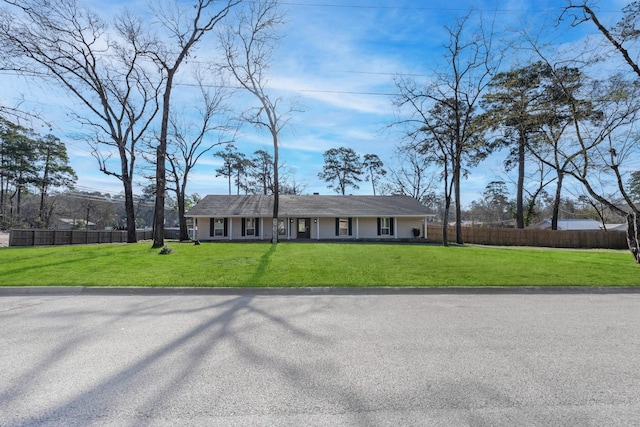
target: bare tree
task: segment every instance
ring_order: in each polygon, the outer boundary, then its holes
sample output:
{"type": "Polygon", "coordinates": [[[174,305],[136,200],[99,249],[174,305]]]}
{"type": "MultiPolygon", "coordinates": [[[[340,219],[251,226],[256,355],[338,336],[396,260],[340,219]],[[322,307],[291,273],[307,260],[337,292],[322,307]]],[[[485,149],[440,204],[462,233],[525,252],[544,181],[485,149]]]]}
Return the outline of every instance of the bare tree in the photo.
{"type": "MultiPolygon", "coordinates": [[[[598,84],[590,92],[599,102],[599,109],[603,115],[603,124],[595,130],[575,116],[573,120],[575,137],[580,147],[579,155],[572,163],[571,175],[582,183],[592,198],[608,207],[615,213],[626,218],[628,245],[636,263],[640,263],[640,211],[634,202],[631,189],[628,185],[628,176],[633,169],[634,162],[640,154],[638,144],[638,131],[635,126],[639,110],[637,79],[630,83],[625,76],[615,75],[602,84],[598,84]],[[610,174],[620,197],[624,200],[626,207],[612,202],[603,191],[599,191],[600,175],[605,172],[610,174]]],[[[637,60],[633,59],[629,47],[640,35],[637,30],[638,20],[640,16],[640,2],[634,1],[623,9],[624,15],[622,20],[611,29],[602,24],[594,10],[589,7],[585,2],[571,3],[565,9],[564,13],[572,18],[574,26],[591,21],[602,35],[607,45],[613,48],[614,54],[620,56],[638,78],[640,75],[640,67],[637,60]]]]}
{"type": "Polygon", "coordinates": [[[279,139],[281,132],[288,122],[291,114],[295,109],[292,103],[289,108],[281,108],[282,98],[275,98],[269,97],[267,72],[269,68],[272,55],[277,43],[281,37],[276,31],[283,23],[284,16],[279,10],[277,0],[257,0],[250,3],[247,9],[238,14],[237,24],[229,27],[220,37],[225,50],[225,62],[222,67],[228,70],[241,87],[257,98],[259,106],[243,113],[242,119],[248,123],[267,130],[272,138],[273,148],[273,191],[274,199],[273,212],[272,243],[278,243],[279,185],[278,171],[279,159],[279,139]]]}
{"type": "Polygon", "coordinates": [[[78,120],[94,129],[95,139],[91,144],[101,172],[115,177],[123,183],[127,220],[127,242],[136,242],[135,217],[133,194],[133,178],[138,143],[145,134],[157,111],[158,84],[154,77],[144,66],[141,52],[155,49],[155,41],[145,36],[141,21],[127,14],[117,17],[112,31],[95,12],[79,6],[75,0],[53,0],[45,2],[37,0],[3,1],[10,6],[0,18],[0,45],[4,52],[10,52],[10,67],[23,75],[40,77],[64,88],[83,106],[85,112],[73,111],[78,120]],[[118,154],[119,168],[110,169],[111,152],[102,150],[102,146],[114,149],[118,154]]]}
{"type": "Polygon", "coordinates": [[[430,161],[423,155],[416,152],[415,147],[410,146],[401,146],[396,148],[396,155],[399,166],[390,168],[390,176],[388,180],[382,187],[383,193],[405,195],[410,196],[424,203],[429,196],[434,193],[436,178],[430,169],[430,161]]]}
{"type": "Polygon", "coordinates": [[[572,167],[572,162],[582,153],[582,147],[576,145],[572,131],[574,121],[587,122],[595,126],[601,124],[602,113],[597,109],[595,104],[589,100],[583,86],[589,87],[587,77],[577,67],[557,66],[552,66],[545,58],[544,63],[550,72],[549,76],[544,80],[544,88],[541,100],[538,104],[538,130],[534,136],[527,138],[525,144],[529,152],[539,161],[555,170],[556,175],[555,180],[556,186],[551,223],[551,230],[558,230],[559,211],[565,176],[572,167]]]}
{"type": "MultiPolygon", "coordinates": [[[[498,65],[492,47],[492,31],[485,31],[481,24],[477,31],[467,37],[470,13],[457,20],[453,26],[445,28],[449,37],[445,57],[449,66],[437,72],[434,81],[423,88],[418,86],[413,78],[396,78],[396,85],[400,92],[394,103],[407,118],[397,123],[407,128],[407,137],[418,151],[432,153],[430,161],[442,167],[442,181],[444,186],[445,202],[444,222],[448,222],[448,210],[454,203],[456,220],[456,242],[462,245],[461,186],[461,179],[465,172],[465,166],[475,166],[486,153],[476,118],[477,110],[482,95],[498,65]]],[[[443,245],[448,244],[447,227],[443,227],[443,245]]]]}
{"type": "Polygon", "coordinates": [[[152,50],[148,52],[161,69],[166,79],[162,95],[162,113],[160,135],[157,149],[156,170],[156,193],[154,215],[153,247],[160,247],[164,245],[164,220],[166,177],[166,163],[172,89],[174,85],[174,80],[180,68],[196,45],[205,35],[213,30],[228,14],[231,9],[242,2],[242,0],[227,0],[220,2],[213,0],[197,0],[194,4],[186,6],[176,2],[161,3],[155,6],[155,16],[173,45],[160,49],[152,50]]]}
{"type": "Polygon", "coordinates": [[[228,111],[225,102],[231,94],[220,85],[216,85],[214,89],[209,88],[203,81],[204,77],[201,72],[196,72],[196,77],[202,98],[202,102],[198,109],[199,123],[186,123],[175,115],[171,116],[170,122],[169,139],[167,156],[170,177],[168,181],[173,186],[169,189],[175,192],[178,212],[180,232],[179,240],[188,240],[189,238],[185,214],[186,210],[185,199],[188,182],[189,174],[201,157],[219,145],[232,142],[232,130],[226,115],[228,111]],[[217,134],[213,139],[208,136],[213,133],[217,134]]]}
{"type": "Polygon", "coordinates": [[[297,181],[294,173],[289,177],[283,177],[281,186],[280,187],[280,193],[288,195],[301,195],[305,192],[307,188],[307,184],[303,182],[302,183],[297,181]]]}
{"type": "Polygon", "coordinates": [[[602,100],[603,123],[597,130],[575,117],[573,122],[574,134],[579,149],[575,158],[571,162],[571,168],[568,173],[583,184],[590,196],[600,203],[608,207],[615,213],[626,218],[628,244],[636,262],[640,264],[640,242],[639,238],[640,222],[640,211],[632,198],[626,179],[626,165],[634,164],[640,153],[637,140],[638,134],[633,127],[637,120],[640,112],[640,105],[637,101],[640,94],[635,83],[623,84],[620,80],[612,79],[600,90],[596,87],[590,92],[602,100]],[[610,175],[619,195],[624,201],[626,206],[619,204],[608,194],[602,190],[608,186],[602,184],[602,174],[610,175]]]}

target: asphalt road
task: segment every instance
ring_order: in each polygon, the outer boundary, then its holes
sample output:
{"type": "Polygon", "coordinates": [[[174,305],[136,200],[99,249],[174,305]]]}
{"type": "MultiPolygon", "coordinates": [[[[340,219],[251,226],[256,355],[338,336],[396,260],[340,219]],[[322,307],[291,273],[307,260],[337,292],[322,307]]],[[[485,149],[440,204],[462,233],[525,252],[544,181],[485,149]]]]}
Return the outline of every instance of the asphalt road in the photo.
{"type": "Polygon", "coordinates": [[[640,425],[640,294],[475,295],[246,295],[41,295],[0,297],[0,426],[176,426],[287,426],[538,425],[613,426],[640,425]]]}

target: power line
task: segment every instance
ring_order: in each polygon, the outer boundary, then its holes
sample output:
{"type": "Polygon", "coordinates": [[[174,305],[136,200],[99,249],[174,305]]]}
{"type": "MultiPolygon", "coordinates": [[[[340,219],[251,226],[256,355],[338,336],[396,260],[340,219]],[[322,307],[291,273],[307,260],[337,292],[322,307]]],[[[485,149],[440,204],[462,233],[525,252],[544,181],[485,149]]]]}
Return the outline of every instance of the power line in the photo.
{"type": "MultiPolygon", "coordinates": [[[[287,90],[295,92],[312,93],[329,93],[338,94],[361,95],[386,96],[396,96],[400,93],[377,92],[367,91],[348,91],[334,90],[312,89],[288,88],[287,90]]],[[[237,86],[206,84],[201,85],[194,83],[174,83],[174,87],[200,87],[226,89],[239,90],[243,87],[237,86]]],[[[396,76],[419,77],[428,77],[427,75],[403,73],[368,72],[352,71],[332,71],[339,73],[364,74],[396,76]]],[[[57,105],[41,102],[36,102],[40,105],[47,105],[51,107],[59,107],[57,105]]]]}
{"type": "MultiPolygon", "coordinates": [[[[469,11],[469,8],[455,7],[414,6],[393,6],[371,5],[338,4],[332,3],[310,3],[288,2],[279,2],[279,4],[284,6],[338,8],[347,9],[366,9],[389,10],[418,11],[456,12],[465,11],[469,11]]],[[[525,12],[546,12],[550,9],[535,9],[531,10],[521,9],[507,9],[503,8],[489,9],[481,9],[477,8],[477,10],[482,10],[494,12],[516,13],[525,12]]]]}
{"type": "Polygon", "coordinates": [[[401,94],[397,93],[372,92],[349,91],[327,90],[303,89],[296,90],[300,92],[315,93],[324,93],[337,94],[358,95],[362,95],[383,96],[397,96],[401,94]]]}
{"type": "MultiPolygon", "coordinates": [[[[304,7],[327,8],[354,9],[394,10],[413,11],[451,12],[468,12],[472,10],[487,12],[514,13],[547,13],[553,9],[561,10],[565,8],[561,6],[551,7],[544,9],[528,9],[506,8],[491,8],[469,7],[465,8],[461,7],[425,6],[405,6],[363,5],[347,4],[325,3],[308,3],[281,1],[278,3],[285,6],[304,7]]],[[[598,13],[620,13],[620,10],[598,10],[598,13]]]]}

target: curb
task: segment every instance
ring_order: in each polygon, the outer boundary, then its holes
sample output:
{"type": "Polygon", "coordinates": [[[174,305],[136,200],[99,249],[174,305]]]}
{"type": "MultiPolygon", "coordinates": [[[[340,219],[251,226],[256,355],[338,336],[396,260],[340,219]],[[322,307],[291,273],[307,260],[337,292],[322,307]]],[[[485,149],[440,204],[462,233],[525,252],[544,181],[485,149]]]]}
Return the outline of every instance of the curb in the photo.
{"type": "Polygon", "coordinates": [[[34,286],[0,286],[0,296],[71,296],[80,295],[123,296],[186,295],[239,296],[245,295],[260,296],[299,296],[330,295],[340,296],[375,295],[487,295],[566,294],[640,294],[640,287],[599,287],[563,286],[559,287],[549,286],[513,287],[364,287],[360,288],[348,287],[331,287],[271,288],[240,288],[224,287],[220,288],[180,287],[97,287],[63,286],[44,287],[34,286]]]}

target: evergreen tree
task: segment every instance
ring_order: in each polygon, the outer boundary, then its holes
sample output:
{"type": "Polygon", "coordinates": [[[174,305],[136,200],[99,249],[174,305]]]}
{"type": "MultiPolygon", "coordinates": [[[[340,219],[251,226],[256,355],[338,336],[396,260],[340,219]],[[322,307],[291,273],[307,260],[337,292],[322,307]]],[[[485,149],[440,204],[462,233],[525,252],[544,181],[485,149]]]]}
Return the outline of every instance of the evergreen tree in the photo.
{"type": "Polygon", "coordinates": [[[359,156],[353,149],[344,147],[328,149],[324,154],[324,170],[318,174],[318,177],[328,183],[328,187],[340,194],[345,195],[347,187],[351,187],[355,189],[359,188],[358,183],[362,181],[361,175],[363,166],[359,156]]]}

